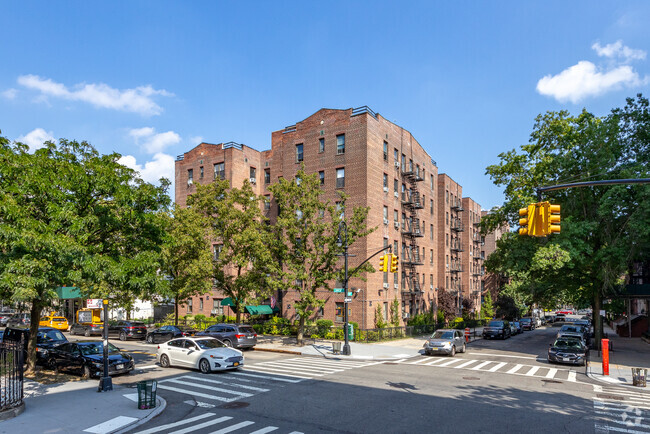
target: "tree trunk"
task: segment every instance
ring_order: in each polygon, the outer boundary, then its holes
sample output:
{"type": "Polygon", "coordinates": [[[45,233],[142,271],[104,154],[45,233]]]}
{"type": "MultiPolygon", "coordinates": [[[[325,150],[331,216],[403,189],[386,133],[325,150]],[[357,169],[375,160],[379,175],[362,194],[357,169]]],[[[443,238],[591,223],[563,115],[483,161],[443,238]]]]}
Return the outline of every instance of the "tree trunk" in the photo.
{"type": "Polygon", "coordinates": [[[236,313],[236,323],[238,324],[240,323],[241,315],[240,308],[241,307],[237,306],[236,313]]]}
{"type": "Polygon", "coordinates": [[[33,301],[30,313],[30,333],[28,341],[23,343],[27,345],[27,368],[26,373],[32,373],[35,371],[36,363],[36,348],[40,318],[43,306],[37,301],[33,301]]]}
{"type": "Polygon", "coordinates": [[[297,344],[302,347],[304,340],[304,330],[305,320],[304,315],[300,315],[299,324],[297,334],[297,344]]]}
{"type": "Polygon", "coordinates": [[[601,299],[600,289],[596,289],[594,296],[593,310],[592,314],[593,318],[594,330],[595,349],[601,349],[601,340],[603,336],[603,330],[602,317],[600,316],[601,304],[602,300],[601,299]]]}
{"type": "Polygon", "coordinates": [[[175,297],[174,302],[175,320],[174,325],[178,325],[179,310],[179,306],[178,299],[179,298],[175,297]]]}

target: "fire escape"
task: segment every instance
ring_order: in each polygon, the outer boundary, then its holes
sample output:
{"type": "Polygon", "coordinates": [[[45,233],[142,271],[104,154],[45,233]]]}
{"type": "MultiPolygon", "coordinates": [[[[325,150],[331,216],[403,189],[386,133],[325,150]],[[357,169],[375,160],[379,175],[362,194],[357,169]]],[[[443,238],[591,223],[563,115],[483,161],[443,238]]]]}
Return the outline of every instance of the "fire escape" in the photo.
{"type": "Polygon", "coordinates": [[[472,239],[473,247],[473,256],[471,261],[473,270],[471,270],[475,280],[474,290],[472,292],[472,300],[476,307],[480,306],[481,302],[480,299],[481,289],[481,280],[484,273],[482,266],[482,257],[480,256],[481,246],[481,236],[479,231],[480,221],[480,216],[472,223],[474,227],[472,239]]]}
{"type": "Polygon", "coordinates": [[[403,245],[402,254],[402,282],[406,282],[406,286],[402,285],[402,302],[403,306],[409,306],[412,313],[413,308],[422,304],[423,294],[419,277],[416,266],[424,265],[420,253],[420,248],[417,241],[423,236],[420,220],[418,214],[418,210],[423,209],[424,205],[417,187],[418,182],[425,180],[421,175],[418,166],[414,171],[412,161],[409,161],[408,168],[402,167],[401,175],[403,182],[407,183],[408,187],[403,191],[401,200],[403,211],[407,218],[402,224],[402,241],[403,245]]]}
{"type": "Polygon", "coordinates": [[[462,206],[461,200],[459,197],[454,199],[451,205],[451,216],[450,227],[452,231],[451,244],[451,262],[450,266],[451,280],[451,285],[452,293],[457,293],[457,303],[458,313],[462,312],[462,302],[463,296],[461,279],[462,267],[460,253],[463,251],[460,233],[464,231],[462,220],[459,215],[464,210],[462,206]]]}

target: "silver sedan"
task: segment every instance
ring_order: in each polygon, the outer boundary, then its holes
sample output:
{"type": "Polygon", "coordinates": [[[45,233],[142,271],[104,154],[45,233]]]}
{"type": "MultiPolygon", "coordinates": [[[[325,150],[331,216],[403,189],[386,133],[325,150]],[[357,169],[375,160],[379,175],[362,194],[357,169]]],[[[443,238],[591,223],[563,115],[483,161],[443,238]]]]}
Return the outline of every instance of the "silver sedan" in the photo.
{"type": "Polygon", "coordinates": [[[462,331],[450,329],[441,329],[435,331],[431,337],[424,343],[424,350],[426,355],[443,354],[454,356],[458,352],[464,353],[466,350],[466,343],[462,331]]]}

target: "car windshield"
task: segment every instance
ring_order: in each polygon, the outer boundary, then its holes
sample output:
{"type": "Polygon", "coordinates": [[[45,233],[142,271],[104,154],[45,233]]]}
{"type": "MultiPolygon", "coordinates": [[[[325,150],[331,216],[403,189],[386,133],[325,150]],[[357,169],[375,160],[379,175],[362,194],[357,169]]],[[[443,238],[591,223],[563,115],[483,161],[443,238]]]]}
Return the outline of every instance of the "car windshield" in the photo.
{"type": "Polygon", "coordinates": [[[572,332],[577,333],[581,333],[582,331],[582,327],[572,326],[568,325],[564,325],[560,330],[561,331],[572,332]]]}
{"type": "Polygon", "coordinates": [[[531,319],[529,318],[523,318],[520,320],[522,323],[526,323],[531,322],[531,319]]]}
{"type": "Polygon", "coordinates": [[[582,349],[582,345],[579,340],[571,339],[559,339],[557,340],[556,340],[553,346],[557,347],[573,349],[582,349]]]}
{"type": "Polygon", "coordinates": [[[66,339],[64,335],[58,330],[49,330],[45,331],[39,331],[37,337],[37,343],[43,343],[57,341],[65,341],[66,339]]]}
{"type": "Polygon", "coordinates": [[[66,321],[67,321],[66,318],[62,317],[53,317],[52,320],[55,321],[59,322],[66,321]]]}
{"type": "Polygon", "coordinates": [[[489,327],[503,327],[504,323],[501,321],[492,321],[489,323],[489,327]]]}
{"type": "Polygon", "coordinates": [[[205,350],[224,347],[226,346],[220,341],[216,339],[201,339],[203,340],[198,340],[194,341],[200,348],[205,350]]]}
{"type": "Polygon", "coordinates": [[[244,326],[245,327],[239,326],[239,330],[241,333],[254,334],[255,332],[255,331],[252,327],[244,326]]]}
{"type": "Polygon", "coordinates": [[[453,332],[451,331],[437,331],[432,335],[432,339],[453,339],[453,332]]]}
{"type": "MultiPolygon", "coordinates": [[[[103,354],[103,342],[88,342],[86,343],[82,343],[78,344],[80,350],[83,355],[99,355],[103,354]]],[[[109,353],[115,353],[119,352],[119,349],[113,345],[109,343],[108,345],[109,353]]]]}

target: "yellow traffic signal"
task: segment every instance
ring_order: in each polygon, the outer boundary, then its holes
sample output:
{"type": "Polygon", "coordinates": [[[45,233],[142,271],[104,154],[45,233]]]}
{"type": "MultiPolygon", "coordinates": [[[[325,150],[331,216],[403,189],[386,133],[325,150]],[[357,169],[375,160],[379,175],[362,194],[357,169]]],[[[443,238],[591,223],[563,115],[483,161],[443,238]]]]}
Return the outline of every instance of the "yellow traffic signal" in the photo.
{"type": "Polygon", "coordinates": [[[519,224],[521,226],[519,230],[519,235],[526,235],[535,236],[536,214],[536,204],[532,204],[527,207],[520,209],[519,212],[520,217],[519,224]]]}
{"type": "Polygon", "coordinates": [[[561,209],[561,205],[555,205],[549,204],[547,213],[548,217],[547,226],[547,234],[560,233],[562,227],[559,225],[561,218],[560,213],[561,209]]]}
{"type": "Polygon", "coordinates": [[[379,271],[386,272],[388,271],[388,254],[385,254],[380,257],[379,270],[379,271]]]}
{"type": "Polygon", "coordinates": [[[390,255],[391,257],[390,272],[392,273],[396,273],[398,270],[398,256],[392,254],[390,255]]]}
{"type": "Polygon", "coordinates": [[[518,224],[520,225],[519,234],[522,235],[541,237],[560,232],[560,205],[552,205],[547,201],[533,204],[519,210],[520,219],[518,224]]]}

